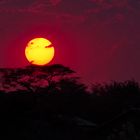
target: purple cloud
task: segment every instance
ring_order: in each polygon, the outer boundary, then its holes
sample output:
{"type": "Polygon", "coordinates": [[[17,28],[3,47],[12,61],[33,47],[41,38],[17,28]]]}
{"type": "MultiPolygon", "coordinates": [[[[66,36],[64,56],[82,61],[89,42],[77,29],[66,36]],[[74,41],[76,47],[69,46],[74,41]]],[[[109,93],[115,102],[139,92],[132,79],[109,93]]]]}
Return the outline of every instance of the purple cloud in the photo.
{"type": "Polygon", "coordinates": [[[51,4],[54,6],[55,6],[61,3],[62,0],[50,0],[51,4]]]}

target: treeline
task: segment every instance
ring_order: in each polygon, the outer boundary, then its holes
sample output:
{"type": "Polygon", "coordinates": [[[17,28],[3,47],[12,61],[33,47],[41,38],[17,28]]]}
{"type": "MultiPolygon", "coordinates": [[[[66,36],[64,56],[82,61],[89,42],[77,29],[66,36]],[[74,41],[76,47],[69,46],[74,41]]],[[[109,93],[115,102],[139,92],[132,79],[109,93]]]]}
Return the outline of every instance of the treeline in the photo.
{"type": "Polygon", "coordinates": [[[87,91],[87,87],[83,84],[79,82],[79,78],[75,76],[74,72],[67,67],[58,64],[56,65],[47,66],[43,67],[29,66],[25,68],[13,69],[0,69],[1,77],[0,107],[0,121],[1,127],[3,131],[8,133],[8,137],[14,135],[21,139],[21,135],[25,139],[45,139],[48,135],[49,139],[54,138],[53,133],[57,133],[58,137],[64,133],[60,132],[63,126],[67,126],[68,130],[71,125],[69,121],[61,121],[62,117],[66,118],[70,118],[77,117],[90,121],[94,124],[99,125],[110,120],[119,114],[131,108],[139,108],[140,106],[139,99],[140,101],[140,88],[138,83],[134,80],[130,80],[123,82],[112,82],[108,84],[93,84],[91,92],[87,91]]]}
{"type": "MultiPolygon", "coordinates": [[[[134,81],[128,81],[120,83],[114,82],[110,84],[104,85],[93,85],[93,89],[91,92],[87,92],[85,86],[75,83],[74,82],[70,80],[65,80],[67,81],[63,81],[61,87],[61,91],[57,86],[58,90],[52,87],[42,88],[41,89],[36,91],[37,92],[25,91],[17,91],[5,93],[6,92],[1,92],[0,95],[0,109],[4,111],[8,111],[9,114],[9,112],[17,109],[18,111],[15,113],[25,110],[25,111],[29,111],[31,113],[36,113],[36,117],[39,115],[40,111],[44,111],[44,113],[48,112],[50,114],[62,114],[75,115],[83,117],[97,123],[101,123],[104,121],[108,120],[117,114],[128,109],[132,108],[136,108],[140,107],[140,102],[139,104],[140,96],[140,89],[138,83],[134,81]]],[[[41,117],[46,117],[43,113],[41,117]]]]}

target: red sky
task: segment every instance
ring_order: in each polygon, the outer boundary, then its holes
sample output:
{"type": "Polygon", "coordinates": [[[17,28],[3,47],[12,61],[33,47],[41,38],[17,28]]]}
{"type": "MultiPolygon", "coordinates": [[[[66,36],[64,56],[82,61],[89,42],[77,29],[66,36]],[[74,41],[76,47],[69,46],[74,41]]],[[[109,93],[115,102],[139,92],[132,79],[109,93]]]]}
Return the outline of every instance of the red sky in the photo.
{"type": "Polygon", "coordinates": [[[99,82],[104,82],[112,80],[125,80],[133,78],[140,81],[140,43],[140,1],[138,0],[64,0],[26,0],[22,1],[16,0],[0,0],[0,39],[1,43],[0,48],[0,67],[22,67],[28,64],[24,55],[24,48],[29,40],[35,37],[46,37],[52,41],[56,50],[56,55],[52,63],[59,63],[70,67],[76,71],[83,79],[86,83],[99,82]]]}

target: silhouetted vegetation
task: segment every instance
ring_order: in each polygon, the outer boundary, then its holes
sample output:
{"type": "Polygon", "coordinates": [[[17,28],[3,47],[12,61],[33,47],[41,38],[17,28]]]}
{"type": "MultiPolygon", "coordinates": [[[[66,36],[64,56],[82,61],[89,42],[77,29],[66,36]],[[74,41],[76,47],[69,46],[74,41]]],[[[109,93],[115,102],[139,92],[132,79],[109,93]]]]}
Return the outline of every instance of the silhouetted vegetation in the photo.
{"type": "Polygon", "coordinates": [[[124,140],[129,138],[131,140],[140,139],[140,130],[139,132],[140,124],[139,118],[140,112],[139,110],[140,106],[139,99],[140,101],[140,88],[138,83],[134,80],[130,80],[122,82],[112,82],[108,84],[92,84],[92,90],[88,93],[86,86],[80,82],[79,77],[76,77],[75,72],[69,68],[62,65],[56,64],[57,65],[43,66],[45,67],[29,66],[24,68],[10,69],[0,69],[1,87],[0,92],[0,119],[1,135],[8,139],[14,138],[15,139],[32,139],[36,140],[57,139],[65,139],[70,140],[79,139],[83,139],[87,140],[91,138],[92,139],[119,140],[123,139],[124,140]],[[134,108],[136,113],[133,112],[134,108]]]}

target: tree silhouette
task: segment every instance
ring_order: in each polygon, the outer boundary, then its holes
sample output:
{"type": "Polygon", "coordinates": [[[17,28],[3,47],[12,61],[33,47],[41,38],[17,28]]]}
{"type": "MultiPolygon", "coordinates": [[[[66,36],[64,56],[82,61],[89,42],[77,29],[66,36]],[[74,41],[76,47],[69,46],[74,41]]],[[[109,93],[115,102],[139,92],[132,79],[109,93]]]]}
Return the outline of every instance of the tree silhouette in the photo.
{"type": "Polygon", "coordinates": [[[5,88],[11,87],[14,88],[19,88],[22,90],[27,90],[30,92],[34,92],[39,89],[42,88],[46,87],[49,88],[54,87],[55,83],[56,83],[61,80],[59,79],[63,79],[67,77],[69,77],[70,78],[75,72],[69,68],[59,64],[54,64],[56,65],[44,66],[33,66],[33,65],[25,67],[25,68],[7,69],[5,70],[1,69],[0,72],[3,73],[2,82],[2,86],[5,88]]]}
{"type": "Polygon", "coordinates": [[[92,87],[92,93],[97,95],[104,96],[125,96],[125,97],[129,95],[139,94],[139,86],[138,82],[137,82],[134,80],[129,80],[122,82],[118,82],[114,81],[108,84],[105,83],[104,85],[102,84],[96,83],[98,84],[93,84],[92,87]]]}
{"type": "MultiPolygon", "coordinates": [[[[130,80],[123,82],[117,82],[115,81],[108,84],[93,84],[91,94],[85,90],[87,89],[85,85],[79,82],[79,77],[75,77],[75,72],[69,68],[59,64],[44,66],[35,66],[33,65],[22,68],[8,69],[0,69],[0,78],[1,82],[0,97],[0,119],[1,125],[4,119],[7,122],[1,126],[2,130],[5,125],[7,134],[12,134],[16,131],[15,135],[19,134],[20,137],[26,133],[27,137],[25,139],[30,135],[32,140],[32,135],[37,139],[43,138],[43,136],[45,140],[48,136],[51,140],[54,134],[61,132],[62,136],[67,132],[71,131],[70,127],[69,122],[71,122],[71,126],[75,132],[71,136],[77,135],[79,138],[76,139],[82,139],[80,131],[85,132],[85,137],[91,132],[88,132],[89,128],[82,128],[76,127],[72,124],[74,120],[70,118],[75,118],[77,117],[81,119],[88,120],[97,124],[97,126],[104,124],[104,122],[108,122],[108,125],[110,125],[110,120],[116,116],[130,107],[140,107],[140,90],[139,85],[135,80],[130,80]],[[17,91],[10,92],[6,94],[2,94],[2,89],[10,89],[11,87],[17,91]],[[32,134],[32,130],[37,131],[32,134]],[[39,131],[39,134],[35,133],[39,131]],[[65,127],[67,129],[65,132],[65,127]]],[[[94,131],[91,127],[92,131],[91,134],[94,131]]],[[[104,128],[103,131],[106,133],[104,128]]],[[[121,137],[123,136],[121,132],[121,137]]],[[[61,135],[59,138],[61,139],[61,135]]]]}

